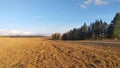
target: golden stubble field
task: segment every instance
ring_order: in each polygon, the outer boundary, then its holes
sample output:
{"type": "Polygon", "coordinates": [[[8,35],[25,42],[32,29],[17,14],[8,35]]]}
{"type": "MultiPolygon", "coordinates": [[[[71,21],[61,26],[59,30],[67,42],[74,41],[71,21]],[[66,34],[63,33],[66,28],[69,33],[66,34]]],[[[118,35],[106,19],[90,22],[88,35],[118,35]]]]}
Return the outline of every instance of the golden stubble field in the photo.
{"type": "Polygon", "coordinates": [[[120,68],[120,42],[118,41],[55,41],[49,40],[46,38],[0,38],[0,68],[120,68]]]}

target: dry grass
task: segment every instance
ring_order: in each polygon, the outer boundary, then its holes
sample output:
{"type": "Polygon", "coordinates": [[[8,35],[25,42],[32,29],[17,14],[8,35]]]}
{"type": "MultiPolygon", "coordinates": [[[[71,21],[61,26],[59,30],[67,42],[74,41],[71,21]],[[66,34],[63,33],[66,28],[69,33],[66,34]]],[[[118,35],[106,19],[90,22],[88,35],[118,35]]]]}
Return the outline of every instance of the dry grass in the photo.
{"type": "Polygon", "coordinates": [[[119,47],[120,42],[108,41],[104,42],[98,41],[79,41],[75,42],[67,41],[56,41],[48,40],[45,38],[0,38],[0,68],[120,68],[120,45],[119,47]]]}

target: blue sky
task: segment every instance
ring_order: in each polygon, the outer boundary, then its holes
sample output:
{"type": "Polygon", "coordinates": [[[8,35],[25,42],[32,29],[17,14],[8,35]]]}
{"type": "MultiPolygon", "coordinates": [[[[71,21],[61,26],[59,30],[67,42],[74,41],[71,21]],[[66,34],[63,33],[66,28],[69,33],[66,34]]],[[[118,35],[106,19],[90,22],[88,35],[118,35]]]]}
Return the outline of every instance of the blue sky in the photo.
{"type": "Polygon", "coordinates": [[[58,32],[63,33],[69,30],[74,28],[74,27],[78,28],[85,22],[89,25],[90,23],[95,21],[97,19],[102,19],[102,20],[107,22],[110,23],[110,22],[113,18],[114,17],[116,12],[120,12],[120,0],[0,0],[0,35],[12,35],[21,34],[25,35],[32,34],[36,34],[49,35],[53,33],[58,32]]]}

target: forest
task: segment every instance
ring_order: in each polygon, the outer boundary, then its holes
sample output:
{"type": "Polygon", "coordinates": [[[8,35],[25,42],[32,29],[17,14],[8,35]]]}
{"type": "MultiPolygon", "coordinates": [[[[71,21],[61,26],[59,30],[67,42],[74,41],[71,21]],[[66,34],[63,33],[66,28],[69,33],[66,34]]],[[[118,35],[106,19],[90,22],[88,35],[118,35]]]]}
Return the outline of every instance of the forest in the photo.
{"type": "Polygon", "coordinates": [[[80,28],[75,28],[69,31],[68,31],[61,35],[60,33],[56,33],[52,34],[52,39],[55,40],[96,40],[111,39],[116,39],[114,40],[120,39],[120,12],[117,12],[115,16],[109,25],[107,22],[100,20],[102,19],[98,20],[97,20],[89,25],[88,26],[85,22],[80,28]]]}

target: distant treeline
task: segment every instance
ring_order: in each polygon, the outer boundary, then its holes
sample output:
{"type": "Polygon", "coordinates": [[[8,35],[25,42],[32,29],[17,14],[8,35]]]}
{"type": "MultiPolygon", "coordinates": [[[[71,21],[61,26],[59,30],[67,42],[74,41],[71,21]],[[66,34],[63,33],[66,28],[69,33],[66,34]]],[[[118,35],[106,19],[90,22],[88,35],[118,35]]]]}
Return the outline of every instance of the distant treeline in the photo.
{"type": "Polygon", "coordinates": [[[119,12],[117,13],[116,14],[114,18],[111,22],[110,24],[106,23],[106,22],[101,20],[97,20],[89,25],[88,26],[85,22],[80,28],[75,28],[67,32],[62,35],[60,33],[56,33],[52,35],[52,39],[57,40],[61,40],[59,39],[64,40],[87,40],[91,39],[95,40],[106,39],[120,39],[120,13],[119,12]]]}
{"type": "Polygon", "coordinates": [[[46,37],[46,36],[34,35],[28,36],[22,35],[18,35],[16,36],[0,36],[0,37],[5,38],[35,38],[42,37],[46,37]]]}

